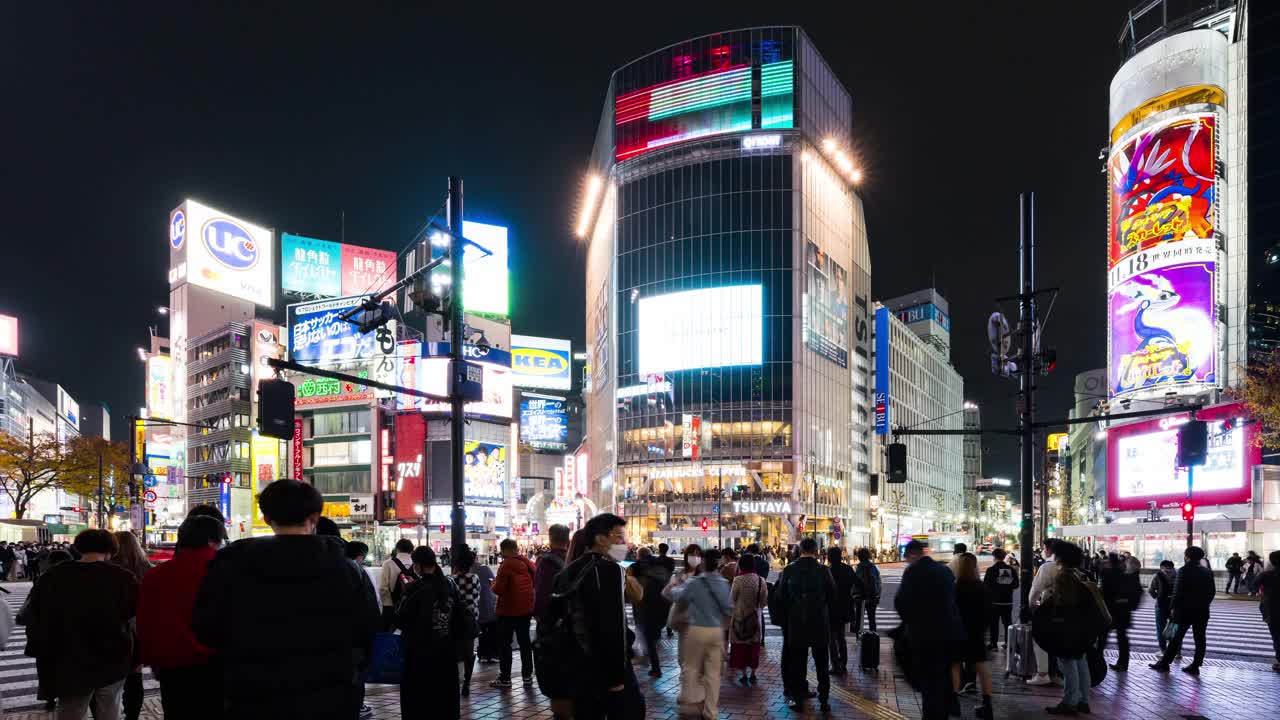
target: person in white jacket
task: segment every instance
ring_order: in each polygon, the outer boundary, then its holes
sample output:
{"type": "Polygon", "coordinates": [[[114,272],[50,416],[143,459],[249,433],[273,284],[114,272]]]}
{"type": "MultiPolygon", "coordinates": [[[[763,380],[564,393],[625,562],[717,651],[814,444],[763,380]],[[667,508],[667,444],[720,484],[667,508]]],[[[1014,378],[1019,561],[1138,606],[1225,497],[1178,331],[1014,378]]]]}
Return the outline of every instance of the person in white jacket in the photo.
{"type": "Polygon", "coordinates": [[[395,554],[383,563],[379,574],[378,591],[385,627],[391,627],[394,620],[397,602],[405,589],[402,583],[397,593],[397,586],[403,573],[412,577],[412,563],[411,554],[414,548],[412,541],[406,538],[402,538],[395,544],[395,554]]]}
{"type": "MultiPolygon", "coordinates": [[[[1051,538],[1046,538],[1043,543],[1043,552],[1044,562],[1036,571],[1029,593],[1029,601],[1032,608],[1038,607],[1045,592],[1051,588],[1058,571],[1057,565],[1053,557],[1055,540],[1051,538]]],[[[1034,644],[1037,667],[1037,674],[1025,682],[1029,685],[1040,686],[1051,684],[1052,680],[1049,676],[1049,655],[1038,644],[1034,644]]]]}

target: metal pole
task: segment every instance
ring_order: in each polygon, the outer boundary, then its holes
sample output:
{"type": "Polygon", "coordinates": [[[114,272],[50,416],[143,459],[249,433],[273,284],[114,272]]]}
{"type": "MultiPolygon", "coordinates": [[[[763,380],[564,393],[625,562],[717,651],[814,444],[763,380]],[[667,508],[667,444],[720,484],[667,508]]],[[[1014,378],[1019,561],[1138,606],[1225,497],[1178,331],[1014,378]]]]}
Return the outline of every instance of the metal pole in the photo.
{"type": "Polygon", "coordinates": [[[722,512],[721,507],[723,500],[723,480],[722,478],[723,470],[721,467],[718,471],[718,493],[716,505],[717,519],[717,525],[718,547],[723,548],[722,525],[722,512]]]}
{"type": "Polygon", "coordinates": [[[1019,318],[1024,340],[1020,371],[1020,435],[1021,451],[1020,470],[1022,517],[1020,537],[1021,589],[1021,621],[1028,622],[1031,614],[1029,596],[1034,574],[1033,554],[1034,526],[1033,492],[1034,488],[1034,380],[1032,358],[1034,351],[1035,315],[1034,290],[1034,192],[1020,194],[1020,289],[1019,318]]]}
{"type": "MultiPolygon", "coordinates": [[[[1193,536],[1194,532],[1194,516],[1192,515],[1187,521],[1187,548],[1191,548],[1194,544],[1193,536]]],[[[1188,502],[1192,502],[1193,493],[1192,489],[1193,485],[1194,466],[1188,466],[1187,470],[1188,482],[1188,491],[1187,496],[1188,502]]],[[[1194,508],[1194,504],[1191,506],[1194,508]]]]}
{"type": "Polygon", "coordinates": [[[103,467],[103,460],[101,448],[99,446],[98,457],[98,528],[103,529],[103,504],[104,500],[103,467]]]}
{"type": "Polygon", "coordinates": [[[451,520],[451,547],[460,548],[466,545],[464,464],[464,404],[461,392],[464,378],[464,312],[463,269],[464,248],[463,243],[463,180],[459,177],[451,175],[448,179],[448,218],[450,233],[450,289],[449,324],[451,371],[454,375],[450,395],[452,501],[451,520]]]}

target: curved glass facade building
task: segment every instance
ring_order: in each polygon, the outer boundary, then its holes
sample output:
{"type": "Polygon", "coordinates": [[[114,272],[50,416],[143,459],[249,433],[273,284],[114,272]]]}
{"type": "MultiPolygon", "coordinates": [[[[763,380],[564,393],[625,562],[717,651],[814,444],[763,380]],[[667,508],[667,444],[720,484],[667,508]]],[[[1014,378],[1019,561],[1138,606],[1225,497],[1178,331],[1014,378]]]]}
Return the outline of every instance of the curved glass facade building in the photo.
{"type": "Polygon", "coordinates": [[[786,543],[816,529],[823,543],[867,543],[870,439],[869,254],[851,142],[852,100],[800,28],[773,27],[726,32],[688,40],[640,58],[613,73],[600,124],[577,230],[587,244],[587,436],[595,502],[628,518],[631,537],[635,542],[786,543]]]}

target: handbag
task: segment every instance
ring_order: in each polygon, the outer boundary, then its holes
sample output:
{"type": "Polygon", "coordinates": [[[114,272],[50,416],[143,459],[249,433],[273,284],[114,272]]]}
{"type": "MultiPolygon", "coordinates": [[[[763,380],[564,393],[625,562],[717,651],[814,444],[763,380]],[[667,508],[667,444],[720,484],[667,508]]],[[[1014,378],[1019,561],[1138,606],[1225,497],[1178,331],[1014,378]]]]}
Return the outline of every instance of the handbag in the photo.
{"type": "Polygon", "coordinates": [[[1165,626],[1163,636],[1166,642],[1172,642],[1176,636],[1180,625],[1176,622],[1171,620],[1165,626]]]}
{"type": "Polygon", "coordinates": [[[397,632],[380,632],[375,634],[371,654],[369,665],[364,682],[379,684],[400,684],[403,678],[404,666],[404,659],[403,636],[397,632]]]}
{"type": "Polygon", "coordinates": [[[673,602],[668,613],[667,626],[676,632],[683,633],[688,630],[690,623],[690,616],[688,606],[673,602]]]}

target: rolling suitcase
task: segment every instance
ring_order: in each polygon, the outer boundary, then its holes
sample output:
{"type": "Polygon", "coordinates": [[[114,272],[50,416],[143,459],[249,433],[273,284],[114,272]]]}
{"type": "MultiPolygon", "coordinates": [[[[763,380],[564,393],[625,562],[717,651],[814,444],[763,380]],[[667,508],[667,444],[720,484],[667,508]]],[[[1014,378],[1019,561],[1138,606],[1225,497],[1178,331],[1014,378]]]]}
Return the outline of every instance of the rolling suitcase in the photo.
{"type": "Polygon", "coordinates": [[[1006,676],[1012,675],[1022,677],[1031,677],[1037,673],[1036,660],[1033,645],[1032,628],[1030,624],[1015,624],[1008,627],[1006,646],[1007,659],[1006,670],[1006,676]]]}
{"type": "Polygon", "coordinates": [[[877,633],[871,631],[867,631],[860,636],[859,645],[859,666],[863,671],[878,670],[880,659],[880,639],[877,633]]]}

